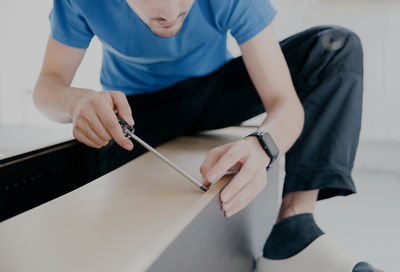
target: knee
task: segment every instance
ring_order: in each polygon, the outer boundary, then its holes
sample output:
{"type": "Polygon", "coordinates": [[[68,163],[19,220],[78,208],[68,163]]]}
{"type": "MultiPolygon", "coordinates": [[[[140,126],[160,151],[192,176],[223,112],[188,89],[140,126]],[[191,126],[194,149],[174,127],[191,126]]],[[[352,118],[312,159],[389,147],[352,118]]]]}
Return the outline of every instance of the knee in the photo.
{"type": "Polygon", "coordinates": [[[332,88],[337,95],[333,98],[333,96],[330,96],[331,99],[336,99],[343,110],[347,106],[349,112],[352,112],[348,116],[357,116],[361,115],[363,90],[363,51],[361,41],[358,35],[354,32],[346,28],[338,26],[332,26],[326,31],[321,32],[319,40],[325,52],[322,55],[327,57],[322,60],[326,65],[323,72],[334,80],[336,85],[338,76],[332,76],[340,74],[340,80],[341,88],[332,88]]]}
{"type": "Polygon", "coordinates": [[[322,32],[320,37],[320,41],[322,46],[324,50],[331,51],[334,53],[334,59],[332,62],[335,70],[348,71],[357,73],[361,75],[363,74],[363,53],[362,44],[360,39],[358,35],[354,32],[346,28],[339,26],[330,26],[328,30],[322,32]]]}

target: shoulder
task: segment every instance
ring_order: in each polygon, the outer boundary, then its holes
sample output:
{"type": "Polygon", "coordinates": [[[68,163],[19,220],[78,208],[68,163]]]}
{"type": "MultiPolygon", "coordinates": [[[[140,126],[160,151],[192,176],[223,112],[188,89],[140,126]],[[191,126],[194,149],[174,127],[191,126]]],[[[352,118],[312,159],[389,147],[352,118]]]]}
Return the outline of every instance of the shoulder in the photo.
{"type": "Polygon", "coordinates": [[[275,8],[271,5],[270,0],[197,0],[199,3],[205,16],[209,16],[209,20],[213,23],[220,32],[226,32],[230,30],[232,34],[240,45],[258,34],[263,29],[271,23],[276,14],[275,8]]]}
{"type": "Polygon", "coordinates": [[[259,8],[264,8],[271,5],[269,0],[210,0],[196,0],[203,12],[209,13],[217,19],[217,20],[223,18],[228,19],[231,14],[235,13],[239,13],[243,11],[250,10],[256,10],[259,8]]]}
{"type": "Polygon", "coordinates": [[[118,1],[97,0],[52,0],[54,1],[54,5],[60,5],[65,6],[77,12],[83,12],[93,10],[97,10],[105,8],[109,3],[114,2],[120,2],[118,1]]]}
{"type": "MultiPolygon", "coordinates": [[[[224,28],[229,18],[230,14],[235,8],[240,0],[216,0],[218,1],[212,0],[196,0],[204,16],[209,18],[209,20],[213,21],[218,28],[224,28]]],[[[250,1],[252,0],[244,0],[244,2],[250,1]]]]}
{"type": "Polygon", "coordinates": [[[210,17],[215,22],[217,26],[224,28],[238,18],[244,16],[251,20],[252,14],[257,13],[267,8],[271,7],[270,0],[196,0],[200,6],[203,13],[210,17]]]}
{"type": "MultiPolygon", "coordinates": [[[[219,1],[211,0],[197,0],[201,7],[209,9],[209,11],[214,13],[215,14],[220,14],[223,12],[227,12],[232,9],[238,4],[240,0],[217,0],[219,1]]],[[[246,0],[243,2],[247,3],[249,1],[253,1],[251,0],[246,0]]]]}
{"type": "Polygon", "coordinates": [[[211,0],[196,0],[201,4],[199,5],[207,6],[213,11],[217,12],[220,11],[225,12],[229,12],[235,9],[235,8],[239,8],[248,7],[258,3],[256,2],[268,2],[268,0],[217,0],[219,1],[211,0]]]}

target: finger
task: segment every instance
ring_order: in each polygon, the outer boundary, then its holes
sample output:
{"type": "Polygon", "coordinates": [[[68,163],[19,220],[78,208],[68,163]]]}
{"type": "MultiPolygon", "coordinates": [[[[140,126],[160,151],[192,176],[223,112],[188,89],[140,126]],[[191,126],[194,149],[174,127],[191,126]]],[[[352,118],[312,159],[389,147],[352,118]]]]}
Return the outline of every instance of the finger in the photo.
{"type": "Polygon", "coordinates": [[[223,204],[222,207],[226,217],[230,217],[244,208],[251,202],[255,199],[258,194],[262,191],[265,186],[267,182],[266,170],[261,170],[256,174],[252,180],[248,183],[229,201],[223,204]]]}
{"type": "Polygon", "coordinates": [[[226,202],[227,202],[234,196],[248,183],[253,179],[257,171],[257,163],[255,159],[250,159],[245,162],[241,168],[241,169],[234,177],[221,193],[221,201],[226,202]]]}
{"type": "Polygon", "coordinates": [[[86,139],[90,141],[91,145],[90,146],[96,145],[95,146],[95,147],[99,147],[104,146],[104,141],[99,138],[92,130],[89,126],[88,119],[88,118],[82,116],[78,116],[75,121],[74,124],[74,136],[76,135],[75,134],[81,137],[85,137],[86,139]]]}
{"type": "Polygon", "coordinates": [[[108,143],[109,142],[102,139],[90,128],[89,124],[87,124],[84,130],[82,130],[83,135],[86,136],[86,137],[97,145],[101,147],[103,147],[107,145],[108,143]]]}
{"type": "Polygon", "coordinates": [[[242,164],[243,163],[239,162],[237,163],[228,170],[228,172],[233,172],[235,173],[239,171],[242,166],[242,164]]]}
{"type": "Polygon", "coordinates": [[[75,138],[77,140],[82,143],[91,147],[98,149],[102,147],[100,146],[94,142],[84,135],[81,131],[78,130],[74,130],[73,135],[75,138]]]}
{"type": "Polygon", "coordinates": [[[220,158],[233,143],[230,143],[214,148],[208,152],[205,159],[200,167],[200,172],[202,176],[204,181],[203,183],[207,188],[210,184],[205,178],[210,169],[211,169],[220,158]]]}
{"type": "Polygon", "coordinates": [[[245,158],[247,154],[246,150],[241,143],[242,142],[235,142],[237,143],[231,145],[215,164],[207,174],[206,178],[208,182],[212,184],[219,180],[224,174],[224,173],[238,162],[245,158]]]}
{"type": "Polygon", "coordinates": [[[106,132],[97,115],[95,111],[91,111],[84,117],[82,117],[83,121],[78,123],[77,121],[77,128],[79,125],[79,127],[83,134],[92,141],[101,146],[106,146],[111,138],[111,136],[106,132]]]}
{"type": "Polygon", "coordinates": [[[95,111],[93,114],[94,115],[88,123],[89,126],[100,139],[108,143],[112,138],[112,137],[107,131],[104,127],[100,120],[100,118],[95,111]]]}
{"type": "Polygon", "coordinates": [[[110,108],[108,104],[103,104],[98,111],[98,115],[103,126],[112,137],[113,137],[117,144],[129,151],[132,150],[133,146],[132,142],[127,138],[124,135],[121,126],[120,126],[117,118],[112,108],[110,108]]]}
{"type": "Polygon", "coordinates": [[[130,106],[126,97],[122,92],[115,91],[111,91],[110,93],[115,107],[116,108],[118,113],[123,120],[127,122],[130,126],[134,126],[134,121],[132,116],[132,112],[130,106]]]}

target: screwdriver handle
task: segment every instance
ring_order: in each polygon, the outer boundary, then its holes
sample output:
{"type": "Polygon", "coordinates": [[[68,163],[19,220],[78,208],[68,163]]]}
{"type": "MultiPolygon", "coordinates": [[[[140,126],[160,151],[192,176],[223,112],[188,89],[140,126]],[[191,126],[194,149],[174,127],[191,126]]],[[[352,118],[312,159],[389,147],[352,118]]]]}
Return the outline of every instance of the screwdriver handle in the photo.
{"type": "Polygon", "coordinates": [[[131,134],[135,132],[135,128],[124,121],[117,113],[116,115],[120,125],[123,131],[125,137],[130,138],[131,138],[131,134]],[[130,131],[131,133],[129,133],[130,131]]]}

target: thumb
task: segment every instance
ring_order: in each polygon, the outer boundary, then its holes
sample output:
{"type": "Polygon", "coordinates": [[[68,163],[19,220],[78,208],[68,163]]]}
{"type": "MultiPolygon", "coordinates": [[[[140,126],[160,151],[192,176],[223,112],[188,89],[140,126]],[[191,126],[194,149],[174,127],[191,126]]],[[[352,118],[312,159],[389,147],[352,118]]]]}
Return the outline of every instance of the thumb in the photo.
{"type": "Polygon", "coordinates": [[[200,172],[204,180],[207,180],[206,176],[211,169],[222,156],[228,149],[232,144],[233,143],[229,143],[215,148],[209,151],[206,156],[201,166],[200,167],[200,172]]]}

